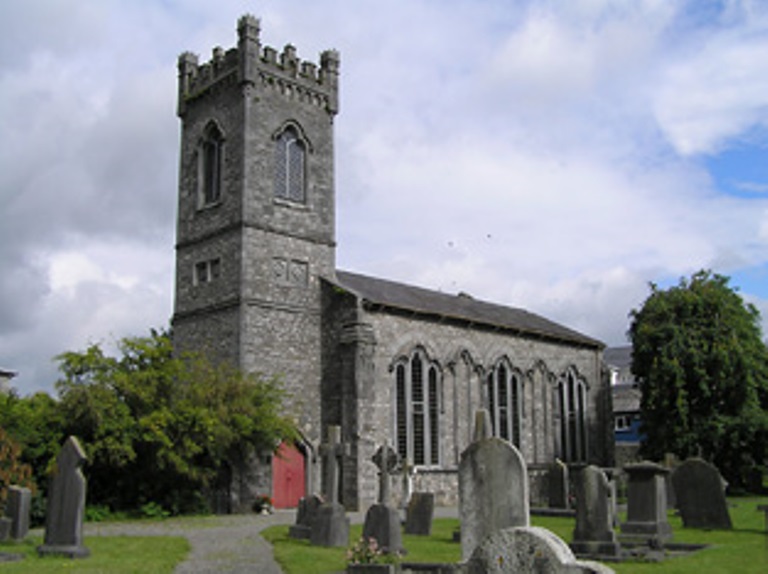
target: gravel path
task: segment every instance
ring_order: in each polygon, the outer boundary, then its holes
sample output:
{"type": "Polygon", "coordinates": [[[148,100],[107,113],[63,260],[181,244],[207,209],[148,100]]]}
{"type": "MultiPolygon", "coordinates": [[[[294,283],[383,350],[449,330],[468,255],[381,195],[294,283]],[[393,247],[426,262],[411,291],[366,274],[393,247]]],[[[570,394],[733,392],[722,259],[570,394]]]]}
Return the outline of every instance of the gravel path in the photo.
{"type": "Polygon", "coordinates": [[[105,523],[86,523],[84,531],[87,546],[87,536],[112,536],[123,535],[146,536],[181,536],[189,539],[191,551],[187,559],[176,568],[176,574],[283,574],[274,559],[271,547],[259,534],[262,529],[277,524],[293,524],[296,511],[278,511],[271,515],[245,515],[217,516],[167,520],[155,522],[105,523]]]}

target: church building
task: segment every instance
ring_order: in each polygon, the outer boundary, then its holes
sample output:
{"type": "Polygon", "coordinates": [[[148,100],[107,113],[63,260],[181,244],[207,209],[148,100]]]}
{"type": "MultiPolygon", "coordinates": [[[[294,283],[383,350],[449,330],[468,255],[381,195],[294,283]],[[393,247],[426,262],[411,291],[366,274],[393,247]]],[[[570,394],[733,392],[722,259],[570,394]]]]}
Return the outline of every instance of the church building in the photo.
{"type": "MultiPolygon", "coordinates": [[[[300,60],[293,45],[280,51],[261,45],[258,19],[244,15],[237,24],[238,45],[226,51],[215,47],[211,60],[201,64],[196,55],[184,52],[178,62],[178,115],[181,120],[181,139],[173,338],[176,349],[202,351],[247,371],[280,376],[291,396],[288,406],[303,436],[298,445],[281,445],[278,455],[266,454],[247,468],[235,468],[227,494],[233,511],[247,510],[256,495],[271,494],[277,506],[294,506],[301,495],[321,491],[319,449],[329,425],[339,425],[347,450],[341,461],[340,500],[349,509],[363,509],[376,501],[377,470],[370,458],[386,440],[414,469],[414,488],[435,492],[437,504],[457,503],[459,455],[470,442],[475,410],[488,408],[494,433],[518,446],[529,466],[533,498],[543,495],[546,471],[556,458],[569,463],[611,464],[613,444],[609,385],[602,366],[603,343],[530,312],[478,300],[465,294],[452,295],[336,269],[335,256],[334,120],[339,110],[340,55],[332,49],[321,54],[318,63],[300,60]]],[[[401,496],[400,481],[394,481],[393,496],[401,496]]]]}

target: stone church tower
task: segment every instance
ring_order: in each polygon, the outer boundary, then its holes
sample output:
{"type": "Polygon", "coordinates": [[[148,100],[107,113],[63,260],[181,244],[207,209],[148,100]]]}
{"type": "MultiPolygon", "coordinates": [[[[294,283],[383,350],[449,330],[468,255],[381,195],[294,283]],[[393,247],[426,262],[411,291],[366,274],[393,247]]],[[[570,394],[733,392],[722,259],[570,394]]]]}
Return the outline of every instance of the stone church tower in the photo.
{"type": "MultiPolygon", "coordinates": [[[[371,457],[386,440],[415,471],[414,488],[435,493],[438,504],[457,503],[459,457],[470,441],[476,408],[489,409],[494,435],[513,443],[526,459],[534,497],[545,498],[548,472],[556,458],[570,464],[610,465],[613,450],[609,385],[603,375],[603,343],[525,310],[478,300],[466,294],[453,295],[335,269],[334,119],[338,111],[339,56],[334,50],[321,53],[319,64],[301,61],[290,44],[280,52],[260,44],[258,20],[246,15],[238,22],[238,46],[226,51],[216,47],[210,61],[200,64],[196,56],[185,52],[179,59],[178,115],[181,120],[181,138],[175,307],[173,335],[175,349],[200,351],[247,371],[279,376],[294,398],[289,406],[298,421],[302,444],[281,446],[280,456],[264,455],[258,460],[233,465],[224,510],[246,511],[254,495],[270,493],[278,506],[294,506],[298,496],[321,491],[316,454],[329,424],[340,426],[343,449],[340,500],[349,509],[363,509],[376,500],[377,470],[371,457]]],[[[394,497],[408,497],[403,487],[395,485],[394,497]]]]}
{"type": "Polygon", "coordinates": [[[321,319],[319,277],[335,277],[335,241],[333,159],[333,126],[338,107],[338,52],[323,51],[318,65],[299,61],[294,47],[288,45],[281,53],[260,44],[258,19],[245,15],[238,23],[238,47],[225,51],[216,47],[210,62],[200,64],[196,55],[184,52],[178,60],[178,115],[181,120],[181,142],[177,240],[175,309],[173,332],[175,348],[203,350],[218,360],[227,360],[244,371],[281,374],[290,391],[301,404],[297,411],[302,432],[320,438],[321,319]]]}

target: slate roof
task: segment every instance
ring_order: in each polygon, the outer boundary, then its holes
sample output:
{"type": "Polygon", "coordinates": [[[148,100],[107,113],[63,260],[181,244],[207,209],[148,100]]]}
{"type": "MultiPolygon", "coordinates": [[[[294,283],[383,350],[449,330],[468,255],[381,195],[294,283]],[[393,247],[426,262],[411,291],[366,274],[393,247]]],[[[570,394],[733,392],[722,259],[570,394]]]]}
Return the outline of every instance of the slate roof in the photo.
{"type": "Polygon", "coordinates": [[[396,311],[409,312],[435,317],[444,320],[452,320],[501,329],[514,331],[527,336],[560,341],[583,346],[604,348],[603,343],[564,326],[522,309],[503,306],[475,299],[465,294],[453,295],[386,280],[338,270],[336,276],[338,286],[354,294],[369,304],[396,311]]]}
{"type": "Polygon", "coordinates": [[[604,354],[604,362],[610,366],[620,369],[623,368],[627,368],[631,365],[632,357],[632,346],[622,346],[620,347],[610,347],[605,349],[604,354]]]}
{"type": "Polygon", "coordinates": [[[635,385],[624,384],[612,386],[613,413],[628,412],[639,412],[642,394],[639,388],[635,385]]]}

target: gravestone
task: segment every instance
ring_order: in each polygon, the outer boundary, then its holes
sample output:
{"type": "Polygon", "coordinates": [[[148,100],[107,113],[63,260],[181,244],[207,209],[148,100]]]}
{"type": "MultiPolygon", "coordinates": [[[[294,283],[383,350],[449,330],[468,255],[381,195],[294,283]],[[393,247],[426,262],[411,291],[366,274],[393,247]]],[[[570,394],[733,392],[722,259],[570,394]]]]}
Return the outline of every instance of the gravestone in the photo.
{"type": "Polygon", "coordinates": [[[569,475],[568,466],[560,460],[556,459],[549,469],[548,477],[549,489],[549,507],[552,508],[566,509],[570,508],[569,493],[569,475]]]}
{"type": "Polygon", "coordinates": [[[320,453],[322,457],[326,491],[324,495],[325,502],[319,506],[311,532],[310,540],[313,545],[332,547],[346,547],[349,542],[349,534],[350,522],[344,507],[339,503],[338,498],[340,467],[340,458],[349,454],[348,445],[341,444],[341,428],[336,425],[330,425],[328,429],[327,443],[320,446],[320,453]]]}
{"type": "Polygon", "coordinates": [[[732,524],[727,505],[722,478],[717,468],[704,460],[697,458],[687,460],[672,472],[672,483],[677,496],[677,505],[684,527],[708,529],[732,529],[732,524]]]}
{"type": "Polygon", "coordinates": [[[5,514],[11,521],[10,538],[14,540],[23,540],[27,535],[29,530],[31,503],[31,492],[29,488],[13,485],[8,488],[5,514]]]}
{"type": "Polygon", "coordinates": [[[525,462],[519,451],[508,441],[490,436],[489,418],[486,411],[477,413],[475,432],[476,441],[469,445],[461,455],[459,469],[459,515],[461,522],[462,559],[467,560],[479,543],[489,535],[504,528],[529,525],[528,477],[525,462]]]}
{"type": "Polygon", "coordinates": [[[431,534],[431,529],[434,512],[434,494],[427,492],[415,492],[411,497],[406,513],[405,530],[405,534],[428,536],[431,534]]]}
{"type": "Polygon", "coordinates": [[[614,522],[612,498],[613,494],[611,486],[604,472],[595,466],[589,465],[578,470],[574,477],[576,501],[576,521],[571,548],[577,555],[602,556],[619,556],[621,549],[613,529],[614,522]]]}
{"type": "Polygon", "coordinates": [[[596,562],[577,560],[565,542],[548,530],[538,527],[514,527],[500,530],[485,538],[475,550],[469,560],[458,568],[459,574],[498,574],[523,573],[556,574],[613,574],[615,570],[596,562]]]}
{"type": "Polygon", "coordinates": [[[44,543],[37,549],[39,554],[44,555],[52,554],[68,556],[72,558],[85,558],[91,553],[83,544],[83,524],[86,495],[86,480],[80,468],[87,459],[80,444],[74,436],[70,436],[65,442],[57,458],[48,494],[44,543]]]}
{"type": "Polygon", "coordinates": [[[390,491],[389,487],[390,475],[398,465],[398,454],[385,442],[383,446],[378,449],[372,459],[379,470],[379,494],[378,503],[371,506],[366,514],[363,530],[363,538],[368,539],[372,538],[376,540],[379,548],[386,554],[395,553],[400,553],[403,549],[399,514],[396,508],[390,505],[390,491]]]}
{"type": "Polygon", "coordinates": [[[413,492],[413,480],[416,474],[416,467],[410,458],[406,458],[401,462],[402,484],[402,489],[401,508],[407,508],[413,492]]]}
{"type": "Polygon", "coordinates": [[[667,511],[665,477],[669,470],[655,463],[645,461],[627,465],[623,468],[628,477],[627,496],[627,521],[621,524],[621,534],[623,539],[634,542],[646,543],[653,547],[659,547],[672,538],[672,530],[667,518],[667,511]]]}
{"type": "Polygon", "coordinates": [[[9,517],[2,516],[0,519],[0,542],[7,541],[9,539],[12,526],[12,521],[9,517]]]}
{"type": "Polygon", "coordinates": [[[323,499],[317,495],[302,497],[299,502],[295,524],[289,528],[289,537],[296,539],[310,539],[313,526],[317,516],[318,508],[323,504],[323,499]]]}

